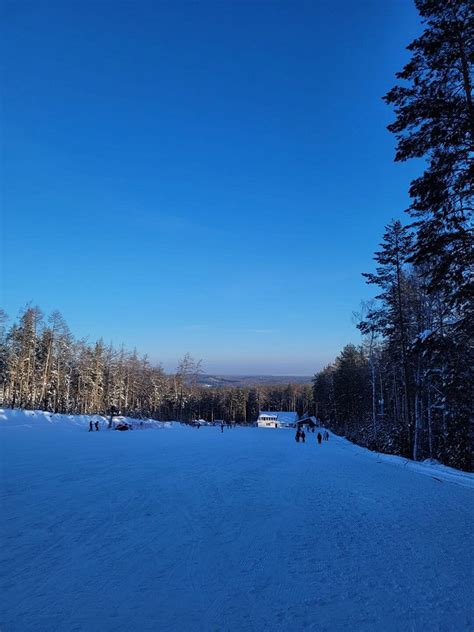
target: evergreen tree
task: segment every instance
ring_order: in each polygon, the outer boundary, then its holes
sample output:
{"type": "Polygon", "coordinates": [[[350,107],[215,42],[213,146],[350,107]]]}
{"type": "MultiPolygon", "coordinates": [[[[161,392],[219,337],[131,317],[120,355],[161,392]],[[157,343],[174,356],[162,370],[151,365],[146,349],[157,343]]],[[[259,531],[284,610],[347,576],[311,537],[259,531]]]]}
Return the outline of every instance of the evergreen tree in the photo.
{"type": "Polygon", "coordinates": [[[405,68],[397,75],[404,83],[393,88],[385,97],[386,102],[394,106],[396,119],[389,127],[398,140],[396,159],[424,158],[427,166],[423,174],[412,182],[410,189],[411,203],[409,211],[414,220],[415,240],[410,260],[424,280],[428,294],[439,302],[439,306],[429,334],[418,338],[417,347],[429,365],[435,399],[431,405],[443,410],[441,432],[444,453],[448,452],[452,463],[468,466],[469,424],[473,406],[472,389],[465,389],[460,385],[473,383],[474,294],[473,290],[474,246],[472,227],[474,192],[474,113],[472,95],[472,68],[474,60],[474,7],[468,0],[415,0],[425,27],[424,33],[407,47],[413,55],[405,68]]]}
{"type": "Polygon", "coordinates": [[[375,297],[379,302],[377,306],[369,311],[365,320],[361,321],[358,326],[363,333],[378,332],[386,341],[393,353],[394,359],[398,358],[398,365],[400,369],[400,375],[396,378],[401,382],[403,390],[403,399],[399,408],[407,434],[407,450],[410,451],[413,441],[412,431],[414,424],[413,381],[413,369],[409,356],[409,347],[412,337],[410,311],[408,300],[409,294],[407,290],[408,284],[406,272],[406,263],[412,249],[412,237],[407,228],[402,226],[399,220],[391,222],[386,228],[380,251],[375,253],[374,259],[379,264],[375,273],[364,273],[368,283],[377,285],[383,291],[375,297]]]}
{"type": "Polygon", "coordinates": [[[473,209],[474,164],[472,158],[474,150],[474,115],[471,78],[474,59],[474,12],[472,3],[467,0],[416,0],[416,4],[426,28],[421,36],[407,47],[413,53],[410,61],[397,76],[405,84],[395,86],[385,97],[386,102],[395,106],[396,119],[389,127],[398,140],[396,157],[398,161],[423,157],[427,162],[427,168],[422,176],[412,182],[410,190],[412,201],[410,212],[415,219],[416,239],[412,260],[419,264],[427,264],[424,269],[431,290],[441,290],[453,307],[462,308],[472,296],[469,275],[465,273],[473,262],[473,245],[470,221],[473,209]]]}
{"type": "Polygon", "coordinates": [[[247,398],[246,419],[248,421],[255,421],[258,417],[260,410],[260,393],[255,389],[251,389],[248,394],[247,398]]]}

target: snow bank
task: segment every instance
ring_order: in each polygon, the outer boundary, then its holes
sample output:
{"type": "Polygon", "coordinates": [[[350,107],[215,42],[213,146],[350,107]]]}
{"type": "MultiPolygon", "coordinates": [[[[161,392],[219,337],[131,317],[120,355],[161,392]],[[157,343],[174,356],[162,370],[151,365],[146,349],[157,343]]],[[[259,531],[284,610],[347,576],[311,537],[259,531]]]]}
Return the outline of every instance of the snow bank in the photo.
{"type": "Polygon", "coordinates": [[[444,465],[434,460],[426,460],[422,462],[416,462],[401,456],[385,454],[372,451],[367,448],[354,444],[346,438],[331,433],[332,440],[338,442],[342,445],[346,444],[347,447],[357,455],[376,460],[377,463],[387,463],[398,467],[402,467],[407,470],[430,477],[441,482],[449,482],[469,488],[474,489],[474,474],[455,469],[444,465]]]}
{"type": "MultiPolygon", "coordinates": [[[[108,428],[109,417],[101,415],[69,415],[37,410],[7,409],[0,409],[0,430],[13,427],[26,429],[57,426],[68,429],[75,430],[81,430],[88,429],[90,421],[94,422],[98,421],[101,429],[108,428]]],[[[148,418],[143,420],[122,416],[115,416],[113,419],[115,425],[119,422],[125,422],[133,428],[155,428],[159,429],[172,427],[172,422],[162,422],[148,418]],[[139,424],[143,422],[142,426],[139,424]]]]}

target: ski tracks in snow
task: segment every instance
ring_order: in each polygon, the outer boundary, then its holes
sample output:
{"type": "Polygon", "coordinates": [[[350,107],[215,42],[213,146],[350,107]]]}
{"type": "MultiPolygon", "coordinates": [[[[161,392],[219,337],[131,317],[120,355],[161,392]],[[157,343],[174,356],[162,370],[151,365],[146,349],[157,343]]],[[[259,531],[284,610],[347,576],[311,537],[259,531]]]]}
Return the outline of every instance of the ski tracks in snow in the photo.
{"type": "Polygon", "coordinates": [[[368,632],[471,632],[472,530],[472,490],[446,481],[443,485],[429,477],[365,456],[358,448],[336,439],[318,446],[314,435],[308,432],[306,444],[296,444],[292,432],[255,429],[174,429],[166,432],[92,433],[51,427],[41,432],[4,430],[2,518],[3,563],[1,628],[7,632],[134,632],[296,632],[300,630],[368,632]]]}

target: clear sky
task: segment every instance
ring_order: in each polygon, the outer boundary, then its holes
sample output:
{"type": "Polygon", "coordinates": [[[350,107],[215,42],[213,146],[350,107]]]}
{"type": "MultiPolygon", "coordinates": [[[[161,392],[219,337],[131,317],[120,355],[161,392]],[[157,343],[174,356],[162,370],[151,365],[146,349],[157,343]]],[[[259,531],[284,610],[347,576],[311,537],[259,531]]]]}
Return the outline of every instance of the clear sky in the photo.
{"type": "Polygon", "coordinates": [[[394,138],[385,130],[394,113],[380,100],[409,56],[404,47],[420,32],[418,17],[412,0],[381,0],[160,2],[131,1],[23,2],[3,2],[1,51],[4,67],[2,97],[2,305],[12,318],[29,301],[47,311],[60,309],[75,335],[134,346],[171,370],[188,350],[209,372],[286,374],[311,374],[333,359],[345,343],[360,341],[351,315],[373,292],[360,275],[369,270],[385,224],[408,207],[408,182],[419,172],[414,164],[394,164],[394,138]]]}

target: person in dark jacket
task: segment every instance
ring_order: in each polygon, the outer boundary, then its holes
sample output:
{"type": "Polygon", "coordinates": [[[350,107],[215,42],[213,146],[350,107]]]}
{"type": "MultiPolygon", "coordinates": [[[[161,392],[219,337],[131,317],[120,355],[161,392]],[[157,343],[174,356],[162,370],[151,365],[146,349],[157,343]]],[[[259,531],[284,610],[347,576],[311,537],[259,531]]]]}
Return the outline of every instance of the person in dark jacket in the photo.
{"type": "Polygon", "coordinates": [[[322,436],[320,432],[318,432],[317,437],[318,444],[321,444],[322,440],[322,436]]]}
{"type": "Polygon", "coordinates": [[[94,421],[90,420],[89,425],[89,432],[93,431],[93,422],[94,421]]]}
{"type": "Polygon", "coordinates": [[[303,443],[305,442],[305,438],[306,436],[304,430],[301,430],[301,439],[303,443]]]}
{"type": "Polygon", "coordinates": [[[95,423],[94,423],[96,431],[99,431],[99,421],[95,421],[95,423]]]}
{"type": "Polygon", "coordinates": [[[298,428],[295,436],[296,443],[297,442],[301,441],[300,440],[300,431],[298,428]]]}

